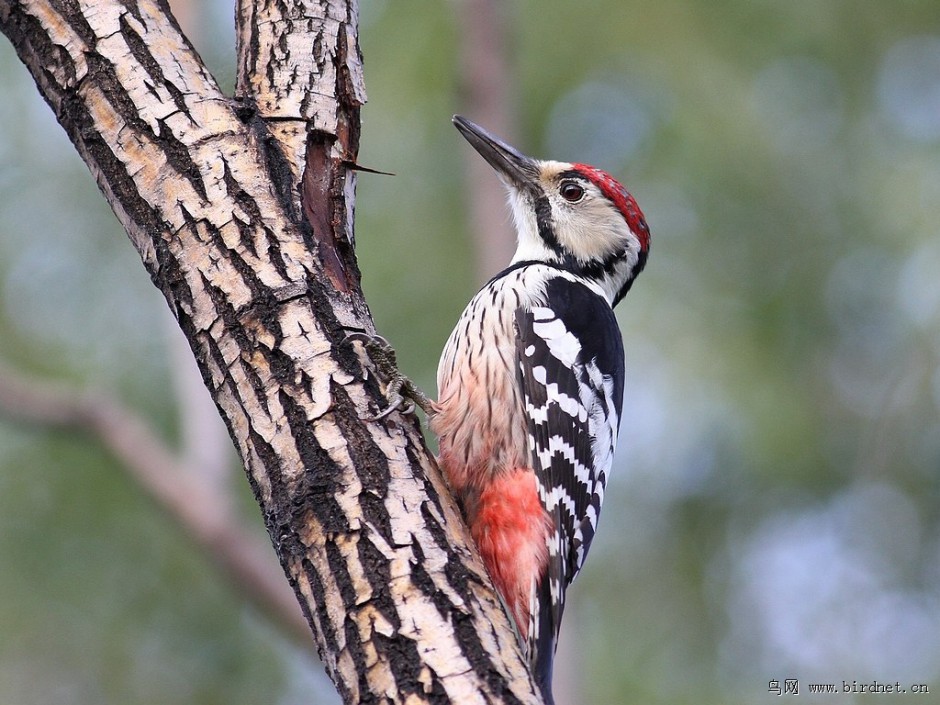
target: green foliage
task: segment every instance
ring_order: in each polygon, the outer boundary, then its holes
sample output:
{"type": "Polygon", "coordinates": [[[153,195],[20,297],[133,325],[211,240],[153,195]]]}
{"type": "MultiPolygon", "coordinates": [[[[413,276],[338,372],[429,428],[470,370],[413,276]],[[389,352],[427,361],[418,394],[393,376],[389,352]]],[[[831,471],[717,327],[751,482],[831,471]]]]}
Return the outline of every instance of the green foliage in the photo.
{"type": "MultiPolygon", "coordinates": [[[[940,702],[940,278],[940,9],[933,0],[748,2],[526,2],[510,5],[520,147],[536,156],[594,161],[623,179],[647,215],[654,238],[649,266],[618,311],[626,340],[628,378],[620,453],[591,558],[574,588],[565,631],[581,704],[769,702],[768,680],[800,677],[800,702],[814,702],[807,684],[858,680],[931,684],[931,694],[907,696],[922,704],[940,702]]],[[[0,422],[0,646],[0,701],[126,703],[309,702],[309,664],[298,660],[94,445],[62,434],[27,432],[0,422]]],[[[36,372],[117,390],[173,434],[161,302],[102,200],[7,45],[0,48],[0,81],[8,98],[0,104],[0,356],[36,372]]],[[[476,289],[459,151],[465,147],[448,122],[452,112],[467,111],[458,89],[454,8],[447,3],[363,1],[362,42],[370,101],[363,113],[361,163],[398,176],[360,175],[356,233],[364,286],[380,330],[397,346],[402,366],[426,389],[433,390],[437,356],[460,310],[476,289]]],[[[200,49],[220,75],[231,76],[231,47],[208,44],[200,49]]],[[[231,10],[212,4],[202,22],[212,27],[231,10]]]]}

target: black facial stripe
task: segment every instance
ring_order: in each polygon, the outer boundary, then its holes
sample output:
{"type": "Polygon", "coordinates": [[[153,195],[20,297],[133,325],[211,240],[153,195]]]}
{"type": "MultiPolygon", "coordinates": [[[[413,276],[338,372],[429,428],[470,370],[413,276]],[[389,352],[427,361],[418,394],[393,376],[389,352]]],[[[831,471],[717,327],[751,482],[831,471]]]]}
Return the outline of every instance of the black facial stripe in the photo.
{"type": "Polygon", "coordinates": [[[548,195],[542,194],[535,201],[534,205],[537,227],[539,235],[548,247],[556,254],[561,254],[562,250],[561,246],[554,231],[551,204],[548,195]]]}

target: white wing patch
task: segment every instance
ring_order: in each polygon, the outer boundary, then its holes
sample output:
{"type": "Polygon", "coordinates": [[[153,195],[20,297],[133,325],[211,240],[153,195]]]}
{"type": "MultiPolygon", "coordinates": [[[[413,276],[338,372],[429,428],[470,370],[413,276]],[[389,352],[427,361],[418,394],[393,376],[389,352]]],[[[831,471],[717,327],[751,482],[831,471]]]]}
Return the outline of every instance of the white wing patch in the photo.
{"type": "Polygon", "coordinates": [[[534,322],[532,326],[534,333],[547,343],[551,355],[568,367],[574,366],[581,352],[581,345],[577,338],[567,331],[563,322],[556,318],[551,309],[540,306],[532,306],[532,313],[534,322]]]}

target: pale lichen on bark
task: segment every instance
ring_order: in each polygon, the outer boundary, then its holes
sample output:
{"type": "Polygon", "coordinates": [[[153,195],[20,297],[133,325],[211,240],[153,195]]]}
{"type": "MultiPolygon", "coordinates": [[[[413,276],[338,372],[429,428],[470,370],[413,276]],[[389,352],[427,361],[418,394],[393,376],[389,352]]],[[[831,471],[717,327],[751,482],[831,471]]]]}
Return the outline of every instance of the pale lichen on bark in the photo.
{"type": "Polygon", "coordinates": [[[184,331],[245,466],[277,553],[313,630],[322,657],[345,702],[540,703],[514,635],[414,419],[395,414],[387,424],[365,421],[384,402],[377,380],[364,370],[365,354],[343,341],[348,331],[373,331],[352,246],[353,165],[358,151],[359,110],[364,98],[355,0],[238,1],[238,95],[226,98],[159,0],[0,0],[0,23],[99,184],[184,331]]]}

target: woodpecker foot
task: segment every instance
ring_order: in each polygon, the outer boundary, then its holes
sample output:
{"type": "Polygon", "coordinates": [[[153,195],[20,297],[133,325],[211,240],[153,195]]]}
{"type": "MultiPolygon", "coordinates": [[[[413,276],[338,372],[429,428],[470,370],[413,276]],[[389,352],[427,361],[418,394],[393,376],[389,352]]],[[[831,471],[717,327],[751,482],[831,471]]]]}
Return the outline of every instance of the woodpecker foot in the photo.
{"type": "Polygon", "coordinates": [[[432,400],[408,378],[399,371],[395,352],[390,343],[382,336],[356,332],[348,335],[345,340],[350,343],[358,341],[363,344],[381,377],[387,380],[386,395],[388,406],[376,416],[364,418],[373,421],[384,419],[397,409],[406,414],[413,414],[417,404],[430,418],[435,413],[432,400]]]}

